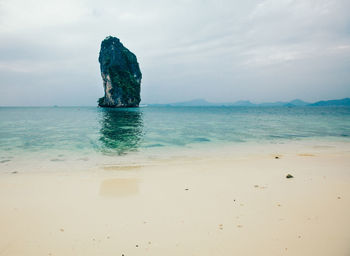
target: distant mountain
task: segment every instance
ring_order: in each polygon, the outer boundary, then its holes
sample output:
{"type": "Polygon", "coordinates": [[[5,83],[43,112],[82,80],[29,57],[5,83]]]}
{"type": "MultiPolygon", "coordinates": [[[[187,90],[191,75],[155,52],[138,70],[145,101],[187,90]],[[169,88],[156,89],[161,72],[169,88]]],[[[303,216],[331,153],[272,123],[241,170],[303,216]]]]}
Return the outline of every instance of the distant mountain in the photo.
{"type": "Polygon", "coordinates": [[[254,106],[257,104],[252,103],[249,101],[236,101],[238,102],[231,103],[227,103],[224,105],[229,106],[254,106]]]}
{"type": "Polygon", "coordinates": [[[279,101],[277,102],[271,102],[256,104],[256,106],[266,106],[264,107],[269,106],[267,107],[274,106],[284,106],[288,104],[288,102],[283,102],[279,101]]]}
{"type": "Polygon", "coordinates": [[[319,101],[309,105],[312,106],[350,106],[350,98],[345,98],[343,99],[335,100],[319,101]]]}
{"type": "Polygon", "coordinates": [[[212,103],[211,103],[203,99],[195,99],[190,101],[180,102],[167,104],[165,105],[172,106],[213,106],[216,104],[212,103]]]}
{"type": "Polygon", "coordinates": [[[280,102],[282,101],[275,102],[265,103],[255,104],[258,106],[290,106],[305,106],[310,104],[310,103],[303,101],[299,99],[297,99],[287,102],[280,102]]]}
{"type": "Polygon", "coordinates": [[[227,106],[262,107],[273,107],[284,106],[288,107],[307,106],[350,106],[350,98],[347,98],[338,100],[321,101],[313,103],[309,103],[298,99],[286,102],[280,101],[276,102],[258,103],[253,103],[249,101],[240,101],[224,103],[215,103],[209,102],[204,99],[196,99],[188,101],[180,102],[165,104],[147,104],[153,106],[174,106],[178,107],[183,106],[181,107],[198,106],[227,106]]]}
{"type": "Polygon", "coordinates": [[[310,103],[303,101],[299,99],[296,99],[291,101],[287,104],[291,104],[295,106],[305,106],[310,104],[310,103]]]}
{"type": "Polygon", "coordinates": [[[181,102],[178,102],[166,104],[149,104],[147,105],[156,106],[187,106],[185,107],[192,106],[255,106],[255,104],[254,104],[249,101],[239,101],[231,103],[215,103],[209,102],[204,99],[195,99],[193,100],[181,102]]]}

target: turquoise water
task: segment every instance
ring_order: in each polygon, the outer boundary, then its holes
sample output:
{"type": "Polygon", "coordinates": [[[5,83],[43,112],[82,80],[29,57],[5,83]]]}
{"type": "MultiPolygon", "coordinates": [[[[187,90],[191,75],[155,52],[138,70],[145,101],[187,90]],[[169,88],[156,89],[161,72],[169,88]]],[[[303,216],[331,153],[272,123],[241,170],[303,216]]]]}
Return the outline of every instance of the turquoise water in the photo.
{"type": "Polygon", "coordinates": [[[269,142],[286,142],[292,140],[319,139],[350,141],[350,107],[344,107],[148,107],[128,109],[104,109],[93,107],[0,107],[0,154],[2,162],[22,155],[51,154],[57,156],[71,154],[85,155],[94,154],[120,156],[134,152],[141,152],[157,148],[163,151],[173,148],[189,148],[203,145],[210,146],[225,144],[237,144],[251,142],[262,143],[269,142]]]}

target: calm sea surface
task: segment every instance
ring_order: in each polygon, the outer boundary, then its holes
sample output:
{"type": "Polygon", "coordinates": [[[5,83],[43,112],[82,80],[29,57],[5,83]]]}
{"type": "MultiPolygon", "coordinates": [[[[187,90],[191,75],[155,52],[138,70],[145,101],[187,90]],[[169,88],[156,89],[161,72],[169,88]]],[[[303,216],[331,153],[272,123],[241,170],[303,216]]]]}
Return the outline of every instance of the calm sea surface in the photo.
{"type": "Polygon", "coordinates": [[[283,143],[293,140],[325,140],[350,141],[350,107],[344,107],[147,107],[128,109],[104,109],[92,107],[0,107],[0,162],[5,163],[24,156],[35,156],[44,155],[54,161],[59,161],[63,156],[72,155],[81,156],[98,155],[121,156],[135,152],[141,153],[151,149],[158,149],[163,152],[176,148],[195,148],[199,146],[215,146],[224,144],[265,143],[283,143]]]}

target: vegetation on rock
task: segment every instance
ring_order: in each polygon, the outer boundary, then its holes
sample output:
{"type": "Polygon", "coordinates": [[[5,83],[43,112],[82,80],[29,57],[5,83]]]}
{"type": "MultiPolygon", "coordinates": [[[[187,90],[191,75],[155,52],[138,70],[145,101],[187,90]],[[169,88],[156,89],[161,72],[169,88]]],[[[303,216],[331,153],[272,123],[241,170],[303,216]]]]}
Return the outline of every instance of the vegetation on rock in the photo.
{"type": "Polygon", "coordinates": [[[142,75],[135,55],[126,48],[123,45],[118,38],[109,36],[101,42],[101,48],[99,58],[101,72],[105,94],[104,96],[98,100],[98,105],[102,107],[138,107],[141,100],[140,95],[140,87],[142,75]]]}

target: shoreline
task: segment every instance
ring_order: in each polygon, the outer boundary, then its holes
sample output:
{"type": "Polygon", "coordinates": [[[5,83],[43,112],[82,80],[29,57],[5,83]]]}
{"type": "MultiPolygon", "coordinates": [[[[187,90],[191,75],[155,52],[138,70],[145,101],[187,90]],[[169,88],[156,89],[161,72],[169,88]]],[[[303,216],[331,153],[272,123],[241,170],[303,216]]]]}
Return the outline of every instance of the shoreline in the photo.
{"type": "Polygon", "coordinates": [[[231,158],[238,159],[250,157],[296,156],[303,157],[319,155],[338,154],[350,152],[350,140],[335,140],[305,139],[303,140],[296,140],[273,142],[260,142],[226,143],[219,144],[211,143],[201,143],[185,147],[143,148],[137,151],[133,151],[120,155],[113,153],[93,152],[67,151],[31,152],[27,155],[14,156],[10,154],[1,158],[0,169],[0,173],[25,172],[36,172],[40,173],[56,171],[61,172],[81,171],[81,172],[102,170],[107,166],[118,166],[121,168],[131,166],[153,166],[182,161],[186,162],[201,159],[231,158]]]}

